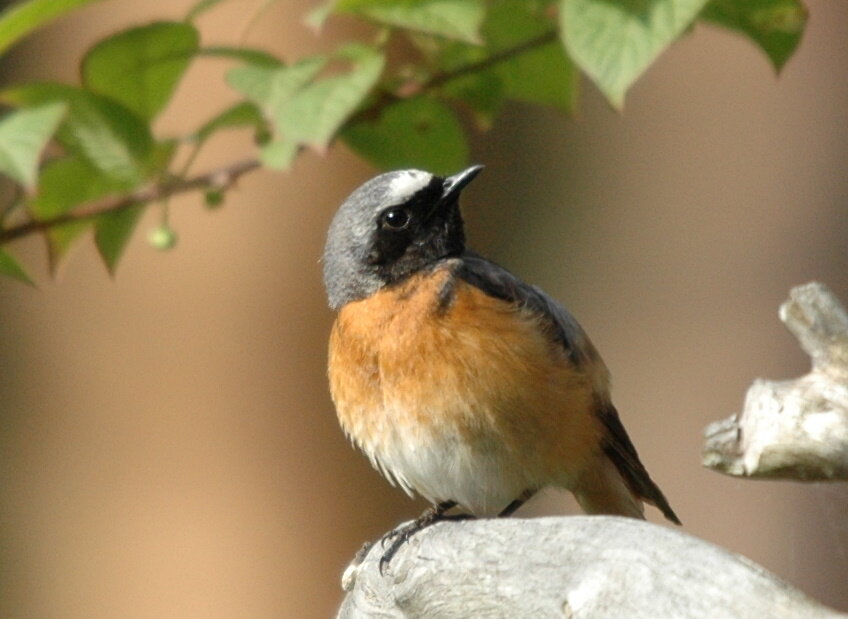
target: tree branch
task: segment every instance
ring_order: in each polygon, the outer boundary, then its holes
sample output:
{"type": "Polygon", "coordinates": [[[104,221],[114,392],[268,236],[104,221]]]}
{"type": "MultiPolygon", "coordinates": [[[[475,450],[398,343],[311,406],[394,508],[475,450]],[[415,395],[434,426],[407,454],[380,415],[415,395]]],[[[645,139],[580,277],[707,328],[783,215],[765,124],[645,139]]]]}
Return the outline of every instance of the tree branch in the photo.
{"type": "Polygon", "coordinates": [[[378,543],[346,570],[342,585],[347,593],[338,614],[339,619],[374,617],[546,617],[639,618],[673,617],[682,619],[718,616],[753,619],[846,617],[817,603],[757,565],[744,558],[679,531],[637,520],[610,516],[577,516],[551,518],[482,520],[440,523],[418,533],[396,554],[384,576],[378,571],[382,549],[378,543]]]}
{"type": "Polygon", "coordinates": [[[703,463],[708,468],[733,476],[811,481],[848,480],[848,315],[833,294],[822,284],[814,282],[792,289],[789,300],[780,307],[780,317],[812,359],[812,372],[797,379],[785,381],[756,380],[748,391],[742,413],[706,427],[703,463]]]}
{"type": "MultiPolygon", "coordinates": [[[[239,177],[262,166],[257,159],[249,159],[191,177],[149,184],[126,195],[112,196],[81,205],[66,213],[47,219],[31,220],[6,228],[0,228],[0,245],[13,240],[69,223],[91,220],[105,213],[116,212],[137,205],[161,200],[171,196],[197,189],[214,189],[225,190],[233,186],[239,177]]],[[[434,90],[453,80],[478,72],[483,71],[526,52],[555,41],[557,35],[556,31],[551,31],[496,53],[480,61],[463,66],[451,71],[436,74],[412,90],[401,94],[397,92],[385,94],[346,121],[341,130],[363,119],[377,116],[388,107],[411,97],[434,90]]]]}
{"type": "Polygon", "coordinates": [[[516,57],[524,53],[556,41],[558,34],[556,30],[551,30],[515,46],[495,53],[479,61],[462,66],[450,71],[437,73],[421,83],[412,85],[406,84],[394,92],[385,92],[372,104],[361,110],[350,119],[346,126],[365,119],[378,117],[387,107],[413,97],[435,90],[456,79],[487,70],[501,63],[516,57]]]}
{"type": "Polygon", "coordinates": [[[189,178],[150,184],[127,195],[111,196],[85,204],[71,211],[52,218],[39,220],[30,220],[21,224],[0,230],[0,244],[40,231],[70,223],[90,220],[102,214],[120,211],[139,204],[144,204],[196,189],[208,189],[225,190],[234,185],[241,176],[261,166],[259,161],[251,159],[242,161],[189,178]]]}

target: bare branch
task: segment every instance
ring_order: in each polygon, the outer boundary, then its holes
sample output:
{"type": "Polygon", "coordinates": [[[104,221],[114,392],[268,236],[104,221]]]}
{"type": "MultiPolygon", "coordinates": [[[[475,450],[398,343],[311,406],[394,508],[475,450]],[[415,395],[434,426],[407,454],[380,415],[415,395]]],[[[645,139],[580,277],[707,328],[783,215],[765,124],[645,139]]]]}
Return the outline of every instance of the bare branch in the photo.
{"type": "Polygon", "coordinates": [[[135,205],[144,204],[196,189],[204,189],[225,190],[234,185],[241,176],[259,167],[260,163],[256,160],[245,160],[187,179],[150,184],[127,195],[110,196],[79,207],[69,212],[49,219],[31,220],[15,226],[0,230],[0,244],[37,232],[73,222],[87,221],[105,213],[120,211],[135,205]]]}
{"type": "Polygon", "coordinates": [[[756,380],[748,390],[743,412],[707,426],[703,458],[703,466],[734,476],[812,481],[848,479],[848,315],[833,294],[822,284],[814,282],[792,289],[789,300],[780,307],[780,317],[812,359],[812,372],[797,379],[786,381],[756,380]]]}

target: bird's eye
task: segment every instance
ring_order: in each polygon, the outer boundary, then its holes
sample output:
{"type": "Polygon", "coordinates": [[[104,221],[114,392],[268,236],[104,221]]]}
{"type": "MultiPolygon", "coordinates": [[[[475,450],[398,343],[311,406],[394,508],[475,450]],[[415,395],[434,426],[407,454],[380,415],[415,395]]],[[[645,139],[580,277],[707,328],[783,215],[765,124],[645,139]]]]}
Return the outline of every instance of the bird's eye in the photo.
{"type": "Polygon", "coordinates": [[[410,214],[405,208],[394,208],[385,212],[382,219],[382,226],[387,229],[394,230],[403,230],[409,225],[410,219],[410,214]]]}

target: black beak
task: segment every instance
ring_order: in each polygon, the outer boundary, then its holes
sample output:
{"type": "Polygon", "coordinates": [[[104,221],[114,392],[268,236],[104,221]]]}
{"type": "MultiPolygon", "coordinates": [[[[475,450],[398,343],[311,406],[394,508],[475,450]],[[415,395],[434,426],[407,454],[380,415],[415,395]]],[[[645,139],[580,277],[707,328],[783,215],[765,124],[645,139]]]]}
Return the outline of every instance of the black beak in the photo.
{"type": "Polygon", "coordinates": [[[463,188],[467,186],[479,173],[485,167],[482,165],[474,165],[452,176],[445,178],[443,188],[443,195],[440,201],[442,205],[456,200],[463,188]]]}

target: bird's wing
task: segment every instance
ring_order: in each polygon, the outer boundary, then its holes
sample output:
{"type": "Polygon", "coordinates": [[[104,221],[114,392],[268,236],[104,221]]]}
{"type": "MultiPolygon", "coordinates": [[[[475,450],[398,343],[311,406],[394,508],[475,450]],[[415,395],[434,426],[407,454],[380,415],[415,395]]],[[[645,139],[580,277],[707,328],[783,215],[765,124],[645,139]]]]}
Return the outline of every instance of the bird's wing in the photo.
{"type": "Polygon", "coordinates": [[[561,344],[574,364],[579,367],[599,364],[605,374],[606,369],[594,347],[580,325],[568,311],[540,289],[524,282],[501,266],[473,252],[466,252],[456,272],[458,277],[493,297],[521,306],[540,316],[549,331],[551,338],[561,344]]]}
{"type": "Polygon", "coordinates": [[[667,519],[678,524],[679,520],[660,489],[649,476],[610,399],[608,391],[608,372],[599,355],[581,326],[569,312],[538,287],[527,284],[502,267],[472,252],[467,252],[462,257],[462,261],[455,273],[458,277],[492,296],[525,308],[539,315],[549,330],[551,337],[562,345],[577,368],[601,374],[596,413],[607,430],[603,447],[605,454],[611,460],[634,495],[658,507],[667,519]]]}

